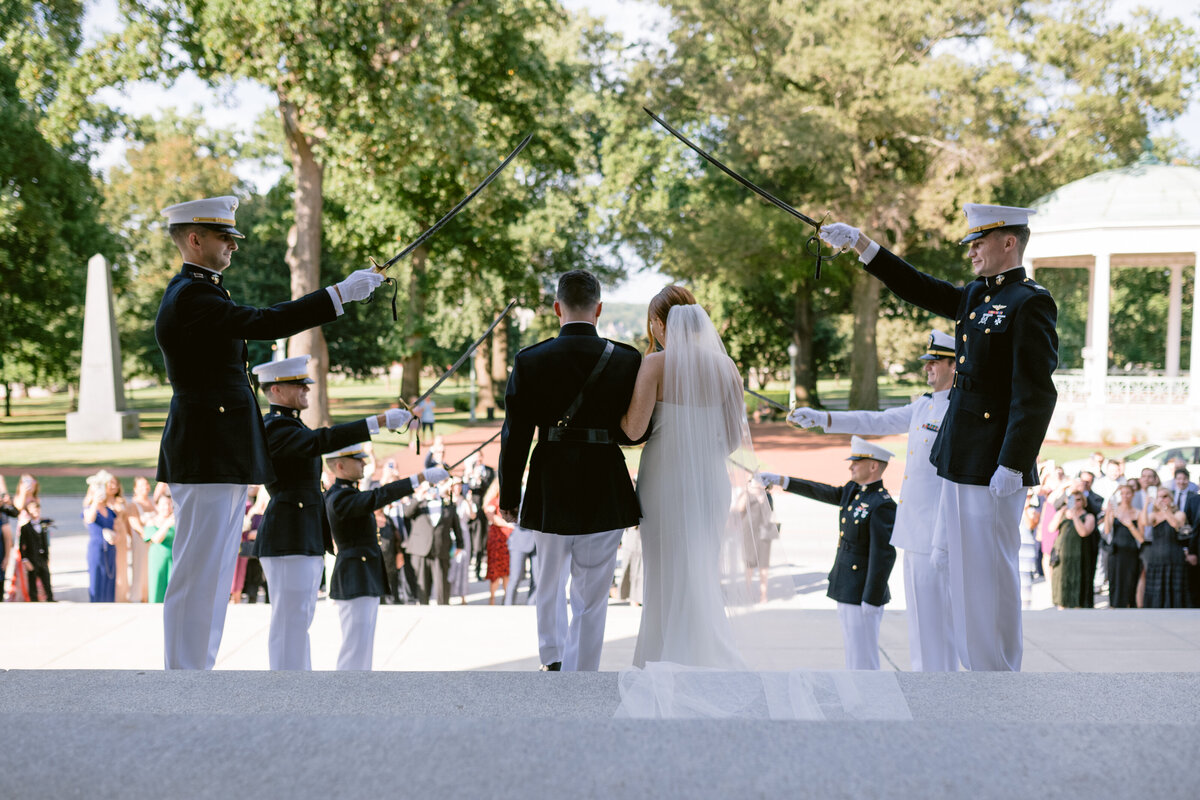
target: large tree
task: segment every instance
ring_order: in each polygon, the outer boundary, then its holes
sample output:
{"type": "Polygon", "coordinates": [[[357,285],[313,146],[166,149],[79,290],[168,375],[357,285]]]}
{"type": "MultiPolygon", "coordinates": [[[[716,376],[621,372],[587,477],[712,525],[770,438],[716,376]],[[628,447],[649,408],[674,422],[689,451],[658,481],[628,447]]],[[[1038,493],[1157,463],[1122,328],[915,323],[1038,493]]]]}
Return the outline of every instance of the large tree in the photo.
{"type": "MultiPolygon", "coordinates": [[[[1183,23],[1140,12],[1127,22],[1116,22],[1106,3],[1071,4],[988,0],[967,4],[949,0],[783,0],[758,4],[721,0],[662,0],[671,14],[670,45],[630,69],[634,91],[755,181],[815,215],[830,209],[834,218],[858,224],[895,251],[957,281],[969,276],[953,243],[962,233],[963,202],[1029,202],[1058,184],[1137,156],[1150,124],[1182,113],[1197,76],[1196,36],[1183,23]]],[[[625,229],[647,259],[677,276],[714,275],[730,281],[760,280],[796,299],[793,334],[801,350],[801,371],[806,379],[816,358],[810,340],[813,314],[849,310],[854,314],[851,405],[866,408],[877,404],[875,324],[880,310],[879,284],[849,264],[828,268],[823,283],[814,284],[801,260],[802,241],[810,232],[686,155],[631,132],[621,140],[627,165],[615,193],[625,229]],[[763,250],[774,250],[775,267],[763,250]]]]}

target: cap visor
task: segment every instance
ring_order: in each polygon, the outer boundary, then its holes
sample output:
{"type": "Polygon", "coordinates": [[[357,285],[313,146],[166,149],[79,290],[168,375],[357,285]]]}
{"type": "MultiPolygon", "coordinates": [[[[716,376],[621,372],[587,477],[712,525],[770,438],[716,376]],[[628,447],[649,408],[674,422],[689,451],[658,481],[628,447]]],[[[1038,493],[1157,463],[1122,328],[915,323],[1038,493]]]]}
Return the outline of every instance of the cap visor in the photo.
{"type": "Polygon", "coordinates": [[[975,232],[968,235],[961,240],[960,240],[959,244],[967,244],[977,239],[981,238],[987,232],[975,232]]]}

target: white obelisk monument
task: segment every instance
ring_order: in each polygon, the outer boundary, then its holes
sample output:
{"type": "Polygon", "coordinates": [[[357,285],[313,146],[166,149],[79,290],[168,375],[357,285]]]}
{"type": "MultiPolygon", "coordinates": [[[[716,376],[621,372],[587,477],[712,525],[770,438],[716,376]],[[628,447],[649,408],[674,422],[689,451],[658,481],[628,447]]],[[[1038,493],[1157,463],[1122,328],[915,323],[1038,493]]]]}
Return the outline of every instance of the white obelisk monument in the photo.
{"type": "Polygon", "coordinates": [[[89,259],[81,361],[78,411],[66,416],[66,439],[71,442],[108,442],[140,437],[138,413],[126,410],[126,402],[121,371],[122,365],[113,304],[110,266],[103,257],[98,254],[89,259]]]}

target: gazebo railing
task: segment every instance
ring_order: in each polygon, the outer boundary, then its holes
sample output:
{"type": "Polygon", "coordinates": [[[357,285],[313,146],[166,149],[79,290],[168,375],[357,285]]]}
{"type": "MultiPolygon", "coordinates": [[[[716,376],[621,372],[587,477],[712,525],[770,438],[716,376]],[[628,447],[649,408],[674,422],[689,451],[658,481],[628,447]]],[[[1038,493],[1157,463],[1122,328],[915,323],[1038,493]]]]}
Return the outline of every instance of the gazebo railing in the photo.
{"type": "MultiPolygon", "coordinates": [[[[1188,402],[1190,378],[1186,377],[1171,377],[1159,375],[1108,375],[1105,380],[1105,402],[1111,404],[1170,404],[1188,402]]],[[[1090,386],[1083,375],[1073,372],[1057,372],[1053,378],[1060,402],[1072,402],[1085,403],[1091,401],[1090,386]]]]}

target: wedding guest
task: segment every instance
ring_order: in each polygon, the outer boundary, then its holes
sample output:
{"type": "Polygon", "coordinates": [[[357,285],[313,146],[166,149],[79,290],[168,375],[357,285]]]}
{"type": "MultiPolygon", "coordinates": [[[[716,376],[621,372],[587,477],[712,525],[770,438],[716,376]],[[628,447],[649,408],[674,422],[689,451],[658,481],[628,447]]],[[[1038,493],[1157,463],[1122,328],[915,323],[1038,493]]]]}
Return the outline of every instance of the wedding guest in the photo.
{"type": "Polygon", "coordinates": [[[480,510],[469,524],[469,536],[471,540],[471,548],[474,555],[474,570],[477,580],[483,580],[483,560],[487,553],[487,536],[489,525],[486,515],[482,512],[485,496],[495,477],[495,470],[485,465],[480,455],[469,457],[464,464],[464,483],[470,497],[476,508],[480,510]]]}
{"type": "Polygon", "coordinates": [[[508,542],[513,529],[513,524],[504,519],[499,510],[499,484],[494,482],[487,489],[482,508],[488,525],[486,540],[487,554],[487,568],[486,577],[489,583],[489,605],[494,605],[497,587],[503,586],[502,603],[508,592],[510,560],[508,542]]]}
{"type": "Polygon", "coordinates": [[[626,529],[623,535],[621,548],[623,552],[624,565],[617,593],[618,599],[628,600],[631,605],[636,607],[643,605],[644,593],[644,570],[642,556],[642,545],[640,529],[637,525],[626,529]]]}
{"type": "Polygon", "coordinates": [[[145,522],[142,534],[148,545],[148,598],[150,603],[163,603],[173,564],[173,555],[172,550],[175,532],[174,505],[169,491],[158,495],[155,514],[145,522]]]}
{"type": "Polygon", "coordinates": [[[1030,488],[1024,510],[1020,530],[1021,542],[1019,552],[1019,563],[1021,582],[1022,607],[1027,610],[1032,604],[1032,585],[1037,573],[1037,564],[1040,554],[1038,532],[1041,520],[1043,499],[1034,488],[1030,488]]]}
{"type": "MultiPolygon", "coordinates": [[[[471,537],[465,533],[461,539],[462,545],[453,552],[449,571],[450,591],[451,597],[459,596],[463,605],[467,604],[466,596],[469,590],[471,562],[471,537]]],[[[463,493],[463,484],[457,480],[452,483],[450,502],[455,509],[461,525],[469,532],[471,521],[478,515],[479,511],[472,502],[468,493],[463,493]]]]}
{"type": "Polygon", "coordinates": [[[752,588],[754,571],[758,570],[759,582],[759,602],[767,602],[771,543],[779,534],[779,528],[773,520],[769,496],[758,482],[736,489],[731,500],[731,520],[735,520],[742,526],[743,553],[746,563],[745,569],[747,586],[752,588]]]}
{"type": "MultiPolygon", "coordinates": [[[[462,546],[463,533],[456,509],[449,499],[448,490],[436,485],[422,485],[420,489],[404,502],[404,515],[409,534],[404,548],[412,560],[418,583],[419,603],[428,605],[432,596],[441,605],[448,605],[450,597],[449,569],[451,556],[456,548],[462,546]]],[[[437,470],[444,475],[446,470],[437,466],[426,468],[427,473],[437,470]]]]}
{"type": "Polygon", "coordinates": [[[151,495],[151,488],[149,480],[143,476],[136,476],[133,485],[133,494],[126,508],[125,516],[126,526],[129,531],[129,552],[131,559],[131,575],[128,600],[132,602],[148,602],[148,565],[147,561],[149,544],[144,535],[144,526],[156,513],[156,502],[151,495]]]}
{"type": "MultiPolygon", "coordinates": [[[[1135,507],[1143,512],[1152,507],[1161,482],[1157,472],[1151,468],[1143,468],[1138,479],[1139,488],[1135,494],[1134,503],[1135,507]]],[[[1142,518],[1144,544],[1141,555],[1142,569],[1140,574],[1137,592],[1137,602],[1139,608],[1144,607],[1144,597],[1146,582],[1146,567],[1149,543],[1153,540],[1153,530],[1152,526],[1144,524],[1145,513],[1142,518]]]]}
{"type": "Polygon", "coordinates": [[[257,591],[263,580],[253,582],[252,590],[254,596],[251,600],[246,587],[247,579],[250,574],[250,562],[255,562],[259,576],[262,570],[257,558],[254,554],[258,531],[270,500],[270,494],[265,486],[251,485],[248,494],[248,507],[244,515],[242,534],[230,597],[230,603],[241,603],[242,595],[246,593],[248,602],[257,602],[257,591]]]}
{"type": "Polygon", "coordinates": [[[1056,561],[1052,575],[1052,592],[1054,604],[1059,608],[1094,608],[1093,584],[1089,577],[1086,563],[1089,553],[1084,541],[1095,532],[1096,517],[1087,510],[1086,496],[1082,491],[1076,490],[1068,494],[1065,505],[1056,511],[1052,525],[1057,532],[1056,544],[1052,553],[1052,561],[1056,561]]]}
{"type": "Polygon", "coordinates": [[[1171,490],[1160,486],[1156,499],[1142,511],[1142,526],[1151,530],[1152,538],[1145,554],[1145,582],[1143,608],[1189,608],[1191,604],[1186,572],[1187,561],[1185,550],[1188,539],[1180,530],[1187,524],[1185,514],[1175,507],[1171,490]]]}
{"type": "Polygon", "coordinates": [[[83,519],[89,534],[87,557],[89,577],[89,602],[114,602],[118,568],[115,542],[124,528],[122,516],[125,506],[119,481],[105,469],[88,478],[89,490],[84,502],[83,519]]]}
{"type": "Polygon", "coordinates": [[[428,437],[433,437],[436,418],[435,415],[435,405],[432,398],[426,398],[411,409],[413,415],[420,417],[420,426],[418,436],[418,454],[419,452],[419,443],[425,436],[428,430],[428,437]]]}
{"type": "MultiPolygon", "coordinates": [[[[403,556],[398,550],[399,536],[395,523],[386,513],[384,508],[374,509],[375,524],[377,528],[380,548],[387,579],[388,591],[381,599],[381,604],[396,604],[401,602],[400,578],[402,574],[403,556]]],[[[389,482],[385,480],[380,485],[389,482]]]]}
{"type": "Polygon", "coordinates": [[[8,560],[16,541],[14,526],[19,513],[13,502],[12,498],[9,494],[3,476],[0,474],[0,535],[3,551],[0,555],[0,601],[5,599],[6,573],[9,562],[8,560]],[[10,520],[15,521],[10,525],[10,520]]]}
{"type": "MultiPolygon", "coordinates": [[[[19,525],[10,526],[8,539],[6,540],[11,558],[6,560],[3,575],[8,581],[9,588],[5,597],[10,600],[16,599],[17,586],[21,581],[21,564],[20,559],[17,555],[17,541],[19,534],[19,525]]],[[[12,503],[13,517],[23,510],[28,502],[39,499],[40,484],[32,475],[25,473],[19,477],[16,495],[12,503]]]]}
{"type": "Polygon", "coordinates": [[[1119,487],[1116,493],[1117,501],[1110,504],[1104,523],[1105,536],[1109,543],[1108,568],[1109,600],[1110,608],[1136,608],[1137,587],[1141,566],[1139,552],[1144,538],[1139,520],[1140,514],[1133,504],[1134,490],[1127,484],[1119,487]]]}

